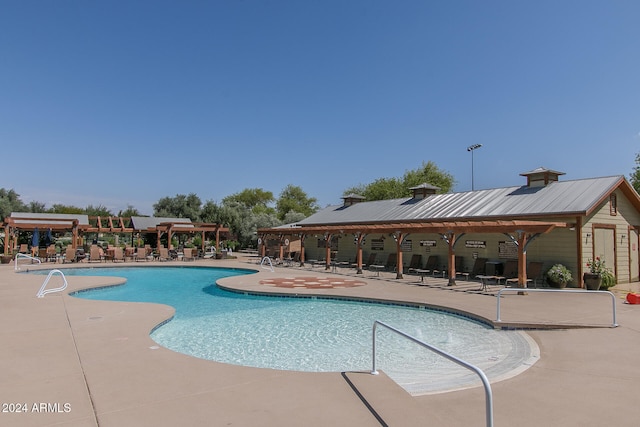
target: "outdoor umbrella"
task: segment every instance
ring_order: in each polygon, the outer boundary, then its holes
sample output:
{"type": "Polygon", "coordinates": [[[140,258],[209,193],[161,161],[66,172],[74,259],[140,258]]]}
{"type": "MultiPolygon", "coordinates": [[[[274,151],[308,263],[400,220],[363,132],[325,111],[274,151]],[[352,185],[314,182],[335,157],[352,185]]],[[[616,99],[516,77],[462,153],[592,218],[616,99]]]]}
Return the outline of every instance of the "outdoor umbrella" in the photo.
{"type": "Polygon", "coordinates": [[[50,227],[47,231],[47,232],[44,239],[45,246],[47,246],[47,247],[53,242],[53,238],[51,229],[50,227]]]}
{"type": "Polygon", "coordinates": [[[34,230],[32,240],[32,247],[39,247],[39,238],[40,240],[39,233],[39,229],[36,227],[34,230]]]}

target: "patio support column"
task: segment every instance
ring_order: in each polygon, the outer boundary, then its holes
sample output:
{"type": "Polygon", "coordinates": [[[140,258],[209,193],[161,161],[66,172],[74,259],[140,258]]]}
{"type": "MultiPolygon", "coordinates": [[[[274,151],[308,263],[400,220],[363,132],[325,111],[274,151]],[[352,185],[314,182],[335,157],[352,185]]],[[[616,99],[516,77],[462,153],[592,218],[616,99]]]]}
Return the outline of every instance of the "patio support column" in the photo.
{"type": "Polygon", "coordinates": [[[8,250],[11,246],[12,241],[11,236],[10,229],[9,225],[6,225],[5,228],[4,250],[4,255],[8,255],[9,254],[8,250]]]}
{"type": "Polygon", "coordinates": [[[157,227],[156,226],[157,242],[157,246],[156,248],[159,252],[159,250],[161,246],[161,234],[162,234],[161,230],[157,227]]]}
{"type": "Polygon", "coordinates": [[[217,252],[219,249],[220,242],[219,225],[218,225],[216,229],[215,236],[215,243],[216,241],[215,248],[217,252]]]}
{"type": "MultiPolygon", "coordinates": [[[[526,272],[527,260],[526,248],[527,244],[528,236],[524,231],[519,230],[515,233],[517,233],[517,243],[516,241],[518,252],[518,288],[527,288],[527,270],[526,272]]],[[[526,295],[526,292],[518,292],[518,295],[526,295]]]]}
{"type": "Polygon", "coordinates": [[[284,235],[280,234],[278,239],[279,251],[279,259],[282,260],[284,259],[284,239],[285,239],[284,235]]]}
{"type": "Polygon", "coordinates": [[[399,231],[395,231],[393,235],[394,239],[396,243],[396,257],[397,255],[396,264],[396,279],[403,279],[403,257],[402,244],[404,240],[408,235],[403,233],[399,231]]]}
{"type": "Polygon", "coordinates": [[[206,252],[205,243],[206,232],[203,229],[201,237],[201,248],[203,255],[206,252]]]}
{"type": "Polygon", "coordinates": [[[325,270],[330,270],[331,262],[331,241],[333,237],[334,236],[330,233],[325,233],[325,243],[326,247],[325,252],[325,270]]]}
{"type": "Polygon", "coordinates": [[[364,240],[366,234],[361,232],[355,232],[356,255],[356,274],[363,274],[362,265],[362,248],[364,240]]]}
{"type": "Polygon", "coordinates": [[[299,235],[301,243],[300,260],[300,267],[304,267],[305,255],[305,240],[306,234],[302,233],[299,234],[299,235]]]}
{"type": "Polygon", "coordinates": [[[450,230],[441,235],[443,240],[448,243],[448,253],[447,257],[448,265],[448,286],[456,286],[455,253],[455,244],[457,240],[455,232],[450,230]]]}
{"type": "Polygon", "coordinates": [[[74,222],[72,230],[72,237],[73,235],[72,242],[72,248],[76,249],[77,248],[78,234],[78,224],[75,222],[74,222]]]}
{"type": "Polygon", "coordinates": [[[259,253],[261,258],[264,258],[266,255],[266,235],[263,234],[262,236],[258,238],[258,242],[259,248],[258,246],[259,253]]]}

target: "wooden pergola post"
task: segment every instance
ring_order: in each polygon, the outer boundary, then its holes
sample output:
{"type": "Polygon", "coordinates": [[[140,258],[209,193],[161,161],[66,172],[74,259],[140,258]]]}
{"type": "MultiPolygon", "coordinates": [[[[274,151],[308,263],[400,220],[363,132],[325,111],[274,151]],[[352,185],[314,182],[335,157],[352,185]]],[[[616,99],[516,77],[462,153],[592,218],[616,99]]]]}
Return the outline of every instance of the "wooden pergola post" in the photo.
{"type": "Polygon", "coordinates": [[[408,235],[399,231],[395,231],[393,235],[396,243],[396,254],[397,258],[396,263],[396,279],[403,279],[403,257],[402,244],[404,240],[408,235]]]}
{"type": "Polygon", "coordinates": [[[300,256],[300,266],[303,267],[304,267],[305,255],[305,240],[306,234],[302,233],[299,234],[299,235],[301,243],[300,256]]]}
{"type": "Polygon", "coordinates": [[[325,242],[326,246],[325,251],[325,270],[330,270],[331,262],[331,242],[333,235],[330,233],[325,233],[325,242]]]}
{"type": "Polygon", "coordinates": [[[448,243],[448,253],[447,257],[448,261],[448,286],[456,286],[455,252],[456,234],[452,231],[448,231],[444,237],[443,235],[444,240],[448,243]]]}
{"type": "Polygon", "coordinates": [[[359,231],[355,233],[356,253],[356,263],[357,267],[356,274],[363,274],[362,266],[363,260],[363,255],[362,248],[364,239],[366,235],[365,233],[359,231]]]}

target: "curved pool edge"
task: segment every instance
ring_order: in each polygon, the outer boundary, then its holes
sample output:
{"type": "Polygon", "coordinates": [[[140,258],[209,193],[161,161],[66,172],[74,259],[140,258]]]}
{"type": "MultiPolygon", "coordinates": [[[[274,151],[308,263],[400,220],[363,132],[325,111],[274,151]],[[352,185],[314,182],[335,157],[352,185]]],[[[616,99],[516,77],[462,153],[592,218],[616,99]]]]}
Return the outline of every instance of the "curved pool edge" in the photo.
{"type": "MultiPolygon", "coordinates": [[[[83,269],[130,268],[215,268],[222,268],[228,270],[244,271],[245,274],[221,278],[216,281],[216,286],[230,292],[270,297],[299,298],[311,298],[348,301],[397,306],[402,306],[435,311],[458,316],[470,321],[478,323],[490,328],[496,329],[493,322],[485,317],[466,311],[447,306],[407,300],[351,295],[342,295],[338,292],[292,292],[285,289],[252,289],[248,286],[242,286],[243,278],[252,278],[265,276],[263,272],[252,268],[235,268],[216,266],[188,265],[177,265],[132,265],[90,266],[69,265],[67,269],[79,268],[83,269]]],[[[228,364],[220,361],[202,359],[167,348],[156,342],[151,336],[157,329],[168,323],[174,318],[176,310],[173,306],[164,304],[149,302],[130,302],[90,300],[98,302],[114,304],[131,304],[163,307],[170,310],[163,318],[154,320],[154,324],[148,326],[146,330],[147,338],[154,344],[148,348],[158,347],[170,352],[189,358],[251,369],[263,369],[281,371],[277,369],[228,364]]],[[[70,297],[76,298],[76,294],[99,289],[120,286],[126,283],[126,279],[118,276],[68,276],[79,280],[88,279],[97,280],[98,283],[88,285],[76,284],[74,289],[67,289],[66,294],[70,297]]],[[[523,364],[516,368],[491,377],[491,383],[502,381],[513,377],[525,371],[539,360],[540,351],[537,343],[528,334],[518,330],[519,335],[523,337],[534,356],[526,359],[523,364]]],[[[466,383],[445,388],[423,392],[408,392],[413,396],[447,393],[478,387],[481,383],[466,383]]],[[[260,280],[251,280],[251,284],[255,285],[260,280]]],[[[47,268],[39,268],[36,270],[47,270],[47,268]]],[[[301,373],[305,371],[290,371],[301,373]]]]}

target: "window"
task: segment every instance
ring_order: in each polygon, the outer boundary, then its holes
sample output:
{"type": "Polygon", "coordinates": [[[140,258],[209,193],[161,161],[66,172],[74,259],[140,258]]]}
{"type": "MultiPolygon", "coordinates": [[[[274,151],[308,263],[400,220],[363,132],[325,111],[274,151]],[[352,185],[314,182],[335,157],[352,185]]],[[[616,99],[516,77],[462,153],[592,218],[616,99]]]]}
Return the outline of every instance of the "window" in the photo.
{"type": "Polygon", "coordinates": [[[611,194],[610,197],[610,215],[614,216],[617,215],[617,198],[616,194],[611,194]]]}

